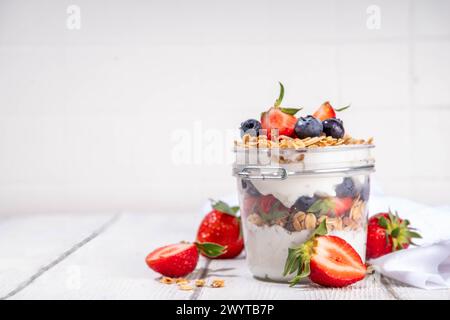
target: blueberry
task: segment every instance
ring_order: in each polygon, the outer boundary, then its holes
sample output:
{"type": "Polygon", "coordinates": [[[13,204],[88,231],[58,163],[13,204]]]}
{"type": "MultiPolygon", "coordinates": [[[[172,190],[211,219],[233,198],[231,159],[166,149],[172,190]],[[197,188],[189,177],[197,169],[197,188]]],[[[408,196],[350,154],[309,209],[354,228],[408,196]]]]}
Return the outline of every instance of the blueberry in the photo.
{"type": "Polygon", "coordinates": [[[340,198],[349,197],[355,198],[358,194],[358,189],[354,182],[352,178],[348,177],[346,177],[341,184],[337,185],[335,189],[336,195],[336,196],[340,198]]]}
{"type": "Polygon", "coordinates": [[[312,205],[317,199],[314,197],[304,196],[300,196],[302,197],[299,197],[291,208],[292,212],[297,212],[299,211],[306,212],[312,205]]]}
{"type": "Polygon", "coordinates": [[[249,119],[241,123],[240,131],[241,133],[241,137],[246,133],[251,135],[252,136],[258,136],[259,134],[259,130],[263,129],[262,128],[261,123],[257,120],[253,119],[249,119]]]}
{"type": "Polygon", "coordinates": [[[245,192],[252,196],[258,196],[262,195],[260,193],[252,183],[251,181],[242,179],[244,180],[241,180],[242,188],[245,192]]]}
{"type": "Polygon", "coordinates": [[[295,132],[298,138],[303,139],[309,137],[316,137],[321,135],[323,131],[323,127],[321,122],[317,119],[310,115],[306,116],[308,117],[300,117],[297,121],[296,125],[295,126],[295,132]]]}
{"type": "Polygon", "coordinates": [[[336,139],[341,138],[344,136],[345,132],[342,120],[335,118],[330,118],[328,119],[327,119],[322,122],[323,126],[323,132],[328,136],[330,136],[336,139]]]}

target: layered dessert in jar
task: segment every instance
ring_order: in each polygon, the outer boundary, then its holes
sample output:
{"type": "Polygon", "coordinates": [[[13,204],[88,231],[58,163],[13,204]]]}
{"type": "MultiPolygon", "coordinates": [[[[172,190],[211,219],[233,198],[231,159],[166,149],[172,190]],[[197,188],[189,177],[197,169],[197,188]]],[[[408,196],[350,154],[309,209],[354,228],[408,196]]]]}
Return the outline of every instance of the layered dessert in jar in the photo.
{"type": "Polygon", "coordinates": [[[284,276],[283,272],[288,254],[288,250],[307,241],[318,226],[325,220],[329,235],[335,235],[347,241],[356,251],[364,262],[367,235],[366,231],[370,190],[370,175],[374,168],[374,160],[371,154],[373,139],[355,139],[345,132],[344,123],[336,113],[345,108],[335,109],[327,102],[323,104],[311,115],[295,117],[302,110],[280,106],[285,92],[281,84],[281,92],[273,107],[262,114],[260,120],[250,119],[241,123],[241,139],[235,143],[236,160],[232,169],[237,181],[247,260],[250,270],[256,278],[277,281],[290,281],[293,275],[284,276]]]}

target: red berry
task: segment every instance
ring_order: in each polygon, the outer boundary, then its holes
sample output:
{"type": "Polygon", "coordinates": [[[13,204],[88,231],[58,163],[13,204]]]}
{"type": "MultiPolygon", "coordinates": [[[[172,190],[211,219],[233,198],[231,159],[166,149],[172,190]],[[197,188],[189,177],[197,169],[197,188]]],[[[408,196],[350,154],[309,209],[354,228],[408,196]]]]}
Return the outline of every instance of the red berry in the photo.
{"type": "Polygon", "coordinates": [[[410,228],[408,220],[404,220],[395,215],[390,212],[386,213],[380,213],[370,218],[368,226],[367,248],[366,253],[367,259],[372,259],[380,257],[394,251],[408,248],[412,242],[412,238],[420,238],[421,236],[410,228]]]}
{"type": "Polygon", "coordinates": [[[354,283],[361,280],[365,277],[366,267],[363,263],[359,255],[350,244],[341,238],[334,236],[322,236],[316,238],[314,253],[311,257],[310,267],[311,269],[310,278],[313,282],[323,286],[334,287],[343,287],[354,283]]]}
{"type": "Polygon", "coordinates": [[[342,216],[348,212],[351,208],[353,203],[353,199],[351,197],[339,198],[335,197],[334,199],[333,197],[334,207],[334,211],[335,215],[339,217],[342,216]]]}
{"type": "Polygon", "coordinates": [[[297,119],[294,115],[302,108],[283,108],[280,106],[284,95],[284,87],[280,82],[280,93],[278,98],[275,102],[274,106],[267,111],[262,113],[261,118],[261,125],[263,130],[264,128],[267,132],[267,138],[271,140],[272,129],[278,129],[278,135],[294,136],[294,130],[297,120],[297,119]]]}
{"type": "Polygon", "coordinates": [[[316,112],[314,112],[313,116],[318,119],[322,121],[323,121],[330,118],[334,118],[337,116],[336,115],[335,111],[331,105],[328,101],[327,101],[323,103],[316,112]]]}
{"type": "Polygon", "coordinates": [[[169,277],[182,277],[187,275],[195,269],[199,258],[198,250],[195,244],[185,243],[178,243],[180,244],[175,244],[164,246],[153,251],[146,258],[146,262],[149,267],[155,271],[169,277]]]}
{"type": "Polygon", "coordinates": [[[284,275],[295,273],[297,274],[291,282],[293,286],[303,278],[309,277],[311,281],[320,285],[330,287],[343,287],[354,283],[361,280],[365,277],[366,268],[359,255],[350,244],[341,238],[334,236],[327,236],[326,222],[324,220],[314,232],[312,236],[309,240],[297,247],[289,249],[288,257],[285,266],[284,275]]]}
{"type": "Polygon", "coordinates": [[[338,112],[343,111],[349,108],[351,106],[349,105],[338,109],[334,109],[328,101],[326,101],[319,107],[313,115],[314,117],[323,121],[327,119],[334,118],[336,118],[336,111],[338,112]]]}
{"type": "Polygon", "coordinates": [[[267,135],[268,139],[271,139],[271,129],[278,129],[278,135],[293,136],[294,130],[297,120],[295,116],[288,114],[284,113],[280,108],[272,107],[268,111],[263,113],[261,117],[261,122],[262,128],[267,130],[267,135]]]}
{"type": "Polygon", "coordinates": [[[239,208],[235,207],[230,207],[225,203],[220,201],[213,204],[214,209],[205,216],[200,225],[197,234],[197,242],[210,242],[218,244],[222,246],[226,246],[226,252],[216,257],[222,259],[233,258],[240,254],[244,247],[240,224],[241,224],[240,218],[236,217],[235,214],[239,208]]]}

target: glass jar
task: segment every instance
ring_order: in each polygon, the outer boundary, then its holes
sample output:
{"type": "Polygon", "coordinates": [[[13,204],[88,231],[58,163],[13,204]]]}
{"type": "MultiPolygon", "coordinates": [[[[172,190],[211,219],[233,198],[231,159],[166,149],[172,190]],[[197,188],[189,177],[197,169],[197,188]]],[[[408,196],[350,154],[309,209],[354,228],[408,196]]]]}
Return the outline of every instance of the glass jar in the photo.
{"type": "Polygon", "coordinates": [[[284,277],[283,271],[289,248],[305,242],[321,221],[326,220],[328,234],[341,237],[351,245],[365,262],[368,213],[367,209],[370,192],[370,175],[374,170],[374,160],[371,154],[373,145],[346,145],[340,146],[300,149],[273,149],[235,148],[236,160],[233,166],[233,174],[237,179],[238,192],[242,218],[247,262],[251,271],[255,277],[268,280],[287,282],[295,275],[284,277]]]}

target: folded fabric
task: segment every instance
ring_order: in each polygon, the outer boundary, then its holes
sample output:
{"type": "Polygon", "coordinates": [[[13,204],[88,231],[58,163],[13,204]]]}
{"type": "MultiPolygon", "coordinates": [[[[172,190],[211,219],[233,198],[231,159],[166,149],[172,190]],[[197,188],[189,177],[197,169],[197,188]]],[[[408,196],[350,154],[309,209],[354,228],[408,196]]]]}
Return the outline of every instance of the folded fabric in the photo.
{"type": "Polygon", "coordinates": [[[388,277],[419,288],[428,289],[435,289],[450,288],[450,240],[446,240],[434,244],[402,250],[398,251],[370,261],[375,270],[388,277]]]}

